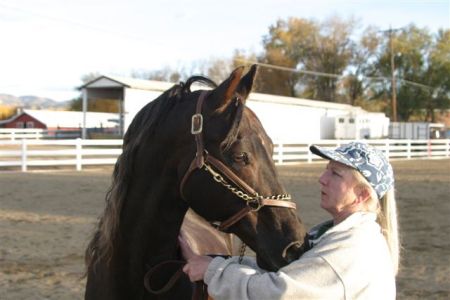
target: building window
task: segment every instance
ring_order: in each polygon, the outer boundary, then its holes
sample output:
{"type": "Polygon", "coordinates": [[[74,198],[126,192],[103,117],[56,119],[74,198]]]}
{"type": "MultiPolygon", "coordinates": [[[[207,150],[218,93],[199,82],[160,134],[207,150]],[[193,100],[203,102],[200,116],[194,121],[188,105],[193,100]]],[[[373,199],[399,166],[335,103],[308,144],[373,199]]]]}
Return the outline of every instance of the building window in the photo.
{"type": "Polygon", "coordinates": [[[16,126],[14,127],[19,128],[24,128],[24,122],[16,122],[16,126]]]}
{"type": "Polygon", "coordinates": [[[34,128],[34,122],[32,121],[28,121],[26,124],[26,128],[34,128]]]}
{"type": "Polygon", "coordinates": [[[351,124],[355,123],[355,119],[354,118],[350,118],[349,121],[350,125],[351,124]]]}
{"type": "Polygon", "coordinates": [[[339,118],[338,121],[340,123],[344,123],[344,118],[339,118]]]}

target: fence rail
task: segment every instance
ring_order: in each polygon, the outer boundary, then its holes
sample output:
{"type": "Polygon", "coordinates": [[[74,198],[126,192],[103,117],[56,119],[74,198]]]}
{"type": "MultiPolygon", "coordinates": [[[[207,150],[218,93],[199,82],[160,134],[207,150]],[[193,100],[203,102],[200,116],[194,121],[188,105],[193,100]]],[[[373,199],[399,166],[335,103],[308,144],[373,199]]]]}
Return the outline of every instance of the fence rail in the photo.
{"type": "Polygon", "coordinates": [[[0,128],[0,141],[5,140],[9,140],[30,139],[41,139],[44,137],[45,133],[43,129],[38,129],[26,128],[22,129],[12,128],[0,128]]]}
{"type": "MultiPolygon", "coordinates": [[[[0,170],[11,169],[18,169],[26,171],[32,168],[67,166],[73,166],[78,170],[82,170],[83,166],[98,165],[113,165],[122,151],[122,140],[85,140],[81,139],[67,140],[46,140],[23,139],[19,140],[0,140],[0,170]]],[[[450,139],[440,140],[388,140],[366,140],[366,142],[380,149],[391,159],[443,158],[448,158],[450,154],[450,139]]],[[[350,140],[319,140],[307,142],[292,141],[276,142],[273,157],[276,164],[282,164],[321,161],[320,157],[316,156],[309,151],[309,146],[315,144],[320,146],[334,148],[340,145],[350,142],[350,140]]]]}
{"type": "MultiPolygon", "coordinates": [[[[446,158],[450,156],[450,139],[411,140],[397,139],[382,139],[378,140],[363,140],[367,143],[383,151],[388,158],[392,159],[434,158],[446,158]]],[[[320,140],[316,141],[306,142],[287,141],[275,143],[274,155],[274,159],[277,164],[320,161],[322,159],[309,151],[309,147],[313,144],[324,147],[335,148],[343,144],[351,142],[353,140],[320,140]]]]}
{"type": "Polygon", "coordinates": [[[75,139],[81,137],[81,129],[65,130],[51,130],[35,128],[20,128],[22,129],[14,128],[0,128],[0,141],[7,140],[15,140],[30,139],[34,140],[47,139],[75,139]]]}
{"type": "Polygon", "coordinates": [[[84,140],[79,138],[74,140],[29,140],[27,139],[7,141],[0,141],[0,170],[20,167],[21,171],[26,171],[31,167],[75,166],[77,170],[82,170],[82,167],[88,165],[113,165],[122,151],[122,140],[84,140]]]}

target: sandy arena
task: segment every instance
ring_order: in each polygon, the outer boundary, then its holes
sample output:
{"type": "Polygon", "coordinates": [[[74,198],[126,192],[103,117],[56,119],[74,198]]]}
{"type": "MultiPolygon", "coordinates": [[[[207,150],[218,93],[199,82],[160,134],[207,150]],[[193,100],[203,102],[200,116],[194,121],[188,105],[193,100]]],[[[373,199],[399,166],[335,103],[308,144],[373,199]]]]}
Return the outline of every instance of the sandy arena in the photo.
{"type": "MultiPolygon", "coordinates": [[[[70,171],[19,173],[21,172],[0,172],[0,299],[83,299],[85,280],[81,278],[84,271],[83,253],[89,237],[94,227],[97,217],[103,209],[105,193],[110,182],[111,169],[78,172],[70,171]]],[[[422,160],[393,162],[397,183],[397,193],[403,249],[402,267],[397,280],[398,299],[450,299],[450,160],[422,160]]],[[[300,215],[308,227],[329,217],[318,207],[319,187],[317,179],[324,167],[323,163],[278,167],[279,173],[286,188],[298,202],[300,215]]]]}

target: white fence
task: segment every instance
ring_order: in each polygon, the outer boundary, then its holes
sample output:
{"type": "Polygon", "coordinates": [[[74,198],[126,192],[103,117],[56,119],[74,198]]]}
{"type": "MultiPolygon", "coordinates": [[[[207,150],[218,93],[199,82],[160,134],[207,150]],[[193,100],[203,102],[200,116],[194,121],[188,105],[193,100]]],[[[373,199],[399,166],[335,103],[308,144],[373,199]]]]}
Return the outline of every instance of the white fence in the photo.
{"type": "Polygon", "coordinates": [[[113,165],[122,151],[122,140],[84,140],[80,139],[70,140],[33,140],[23,139],[19,141],[0,141],[0,169],[8,169],[20,167],[21,171],[27,171],[29,167],[75,166],[77,170],[82,170],[82,166],[91,165],[113,165]]]}
{"type": "MultiPolygon", "coordinates": [[[[121,152],[122,140],[39,140],[23,139],[21,140],[0,141],[0,170],[11,169],[19,169],[25,172],[31,168],[67,166],[73,166],[78,170],[82,170],[83,166],[94,165],[114,165],[121,152]]],[[[439,158],[448,158],[450,154],[450,139],[444,140],[365,140],[370,144],[382,150],[391,159],[439,158]]],[[[312,142],[293,142],[275,143],[274,159],[277,164],[281,164],[318,161],[322,159],[310,153],[309,146],[313,144],[333,148],[349,142],[349,140],[321,140],[312,142]]]]}
{"type": "Polygon", "coordinates": [[[73,139],[77,138],[81,136],[81,129],[69,130],[49,130],[34,128],[25,128],[21,129],[15,128],[0,128],[0,141],[8,140],[15,141],[13,140],[31,139],[35,140],[44,139],[73,139]]]}
{"type": "MultiPolygon", "coordinates": [[[[425,158],[448,158],[450,155],[450,139],[421,140],[387,139],[382,139],[378,140],[365,140],[363,141],[383,151],[389,159],[402,159],[425,158]]],[[[322,159],[309,151],[309,147],[313,144],[324,147],[335,148],[343,144],[351,142],[353,140],[318,140],[320,141],[302,142],[282,142],[275,143],[274,155],[274,159],[277,164],[281,164],[318,161],[322,159]]]]}
{"type": "Polygon", "coordinates": [[[12,128],[11,129],[7,128],[0,128],[0,141],[3,140],[9,140],[30,139],[41,139],[43,138],[45,133],[43,129],[38,129],[26,128],[22,129],[12,128]]]}

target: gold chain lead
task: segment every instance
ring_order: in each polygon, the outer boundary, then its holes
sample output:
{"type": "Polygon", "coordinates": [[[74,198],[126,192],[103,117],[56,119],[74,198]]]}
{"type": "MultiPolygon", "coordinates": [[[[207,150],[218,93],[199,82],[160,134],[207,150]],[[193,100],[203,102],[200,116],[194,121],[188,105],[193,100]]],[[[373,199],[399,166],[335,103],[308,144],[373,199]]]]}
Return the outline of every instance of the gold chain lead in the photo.
{"type": "MultiPolygon", "coordinates": [[[[221,184],[229,190],[240,198],[247,202],[257,200],[261,198],[263,198],[257,194],[255,196],[251,196],[240,190],[232,186],[224,179],[222,175],[212,169],[209,165],[205,164],[204,163],[205,169],[205,170],[212,174],[214,180],[219,183],[221,184]]],[[[291,200],[291,196],[288,194],[283,194],[281,195],[275,195],[265,198],[276,200],[291,200]]]]}

